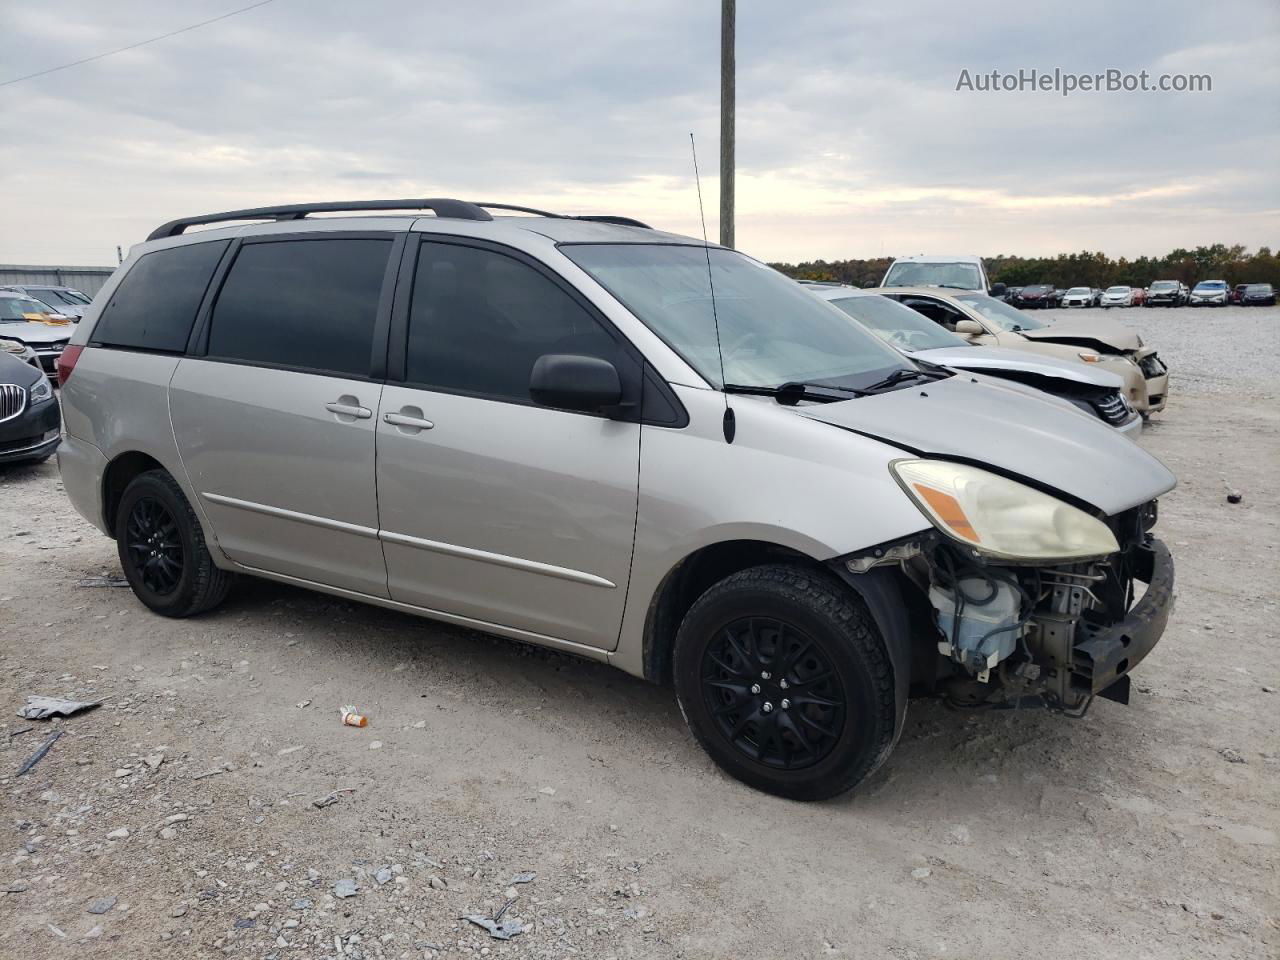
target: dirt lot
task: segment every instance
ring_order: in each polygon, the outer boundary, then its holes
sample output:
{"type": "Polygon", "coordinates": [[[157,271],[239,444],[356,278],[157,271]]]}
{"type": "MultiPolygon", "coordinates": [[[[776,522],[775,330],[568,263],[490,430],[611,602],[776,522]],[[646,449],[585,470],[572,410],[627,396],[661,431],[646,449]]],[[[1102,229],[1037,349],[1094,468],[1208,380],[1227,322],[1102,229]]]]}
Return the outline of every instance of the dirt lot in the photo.
{"type": "Polygon", "coordinates": [[[884,769],[852,797],[804,806],[756,794],[719,774],[687,735],[670,693],[602,667],[267,583],[243,582],[223,609],[192,621],[165,621],[146,612],[128,590],[78,586],[82,578],[119,574],[113,546],[69,510],[53,464],[0,472],[0,957],[405,957],[806,957],[1274,958],[1280,950],[1280,652],[1276,584],[1280,569],[1280,415],[1273,375],[1280,311],[1124,311],[1175,368],[1171,405],[1141,439],[1178,473],[1182,485],[1162,502],[1160,529],[1179,560],[1179,606],[1165,639],[1137,673],[1132,706],[1099,701],[1081,722],[1031,710],[960,715],[928,701],[913,704],[901,744],[884,769]],[[13,711],[32,693],[107,699],[99,710],[53,724],[17,720],[13,711]],[[496,910],[511,898],[505,917],[530,928],[504,944],[459,917],[496,910]],[[13,773],[54,727],[65,733],[30,775],[13,773]],[[339,725],[339,706],[350,701],[372,718],[361,731],[339,725]],[[341,880],[355,881],[355,896],[333,896],[341,880]],[[1227,504],[1227,486],[1244,492],[1242,504],[1227,504]],[[312,801],[336,791],[336,802],[319,809],[312,801]]]}

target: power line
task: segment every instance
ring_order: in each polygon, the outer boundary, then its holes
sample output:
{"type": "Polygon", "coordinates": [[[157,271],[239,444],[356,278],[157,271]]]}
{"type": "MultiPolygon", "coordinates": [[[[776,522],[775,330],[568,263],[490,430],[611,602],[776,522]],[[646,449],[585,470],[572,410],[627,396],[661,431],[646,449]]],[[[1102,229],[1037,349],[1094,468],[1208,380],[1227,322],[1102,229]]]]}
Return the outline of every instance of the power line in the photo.
{"type": "Polygon", "coordinates": [[[116,49],[49,68],[23,76],[0,82],[1,87],[42,76],[98,60],[131,50],[209,25],[272,3],[275,0],[259,0],[252,4],[229,12],[161,35],[144,40],[116,49]]]}

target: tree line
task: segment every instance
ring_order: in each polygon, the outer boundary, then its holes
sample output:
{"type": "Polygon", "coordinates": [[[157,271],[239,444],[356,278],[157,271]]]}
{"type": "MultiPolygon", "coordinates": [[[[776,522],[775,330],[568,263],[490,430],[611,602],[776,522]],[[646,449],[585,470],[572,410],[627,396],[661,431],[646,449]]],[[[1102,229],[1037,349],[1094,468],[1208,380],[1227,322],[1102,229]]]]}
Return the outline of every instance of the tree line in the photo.
{"type": "MultiPolygon", "coordinates": [[[[1189,250],[1179,247],[1163,257],[1111,258],[1101,252],[1086,251],[1040,258],[1003,255],[984,258],[991,281],[1013,286],[1047,283],[1057,287],[1086,286],[1101,288],[1117,285],[1147,287],[1155,280],[1179,280],[1190,286],[1204,279],[1221,279],[1230,284],[1268,282],[1280,288],[1280,257],[1265,246],[1252,254],[1242,245],[1213,244],[1189,250]]],[[[857,286],[879,283],[894,258],[883,257],[874,259],[816,260],[797,264],[773,263],[774,268],[793,278],[847,283],[857,286]]]]}

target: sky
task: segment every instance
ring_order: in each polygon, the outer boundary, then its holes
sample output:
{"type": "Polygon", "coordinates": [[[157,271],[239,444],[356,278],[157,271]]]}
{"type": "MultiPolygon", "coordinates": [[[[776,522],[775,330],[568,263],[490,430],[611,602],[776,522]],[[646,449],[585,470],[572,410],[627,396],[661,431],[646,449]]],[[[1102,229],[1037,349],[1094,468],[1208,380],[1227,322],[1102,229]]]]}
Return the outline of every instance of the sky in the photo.
{"type": "MultiPolygon", "coordinates": [[[[563,212],[623,214],[683,234],[701,235],[688,134],[697,138],[708,234],[718,237],[719,5],[715,0],[572,0],[439,2],[435,0],[274,0],[258,9],[116,55],[0,88],[0,263],[107,265],[162,221],[186,215],[287,202],[440,196],[521,204],[563,212]]],[[[893,3],[811,2],[801,5],[742,0],[737,7],[737,247],[761,259],[791,261],[929,253],[1046,255],[1088,249],[1130,257],[1213,243],[1280,247],[1280,4],[1273,0],[1073,0],[899,0],[893,3]],[[1054,71],[1211,75],[1209,92],[985,92],[955,89],[962,75],[1054,71]]],[[[41,0],[0,0],[0,82],[176,30],[246,5],[251,0],[41,0]]]]}

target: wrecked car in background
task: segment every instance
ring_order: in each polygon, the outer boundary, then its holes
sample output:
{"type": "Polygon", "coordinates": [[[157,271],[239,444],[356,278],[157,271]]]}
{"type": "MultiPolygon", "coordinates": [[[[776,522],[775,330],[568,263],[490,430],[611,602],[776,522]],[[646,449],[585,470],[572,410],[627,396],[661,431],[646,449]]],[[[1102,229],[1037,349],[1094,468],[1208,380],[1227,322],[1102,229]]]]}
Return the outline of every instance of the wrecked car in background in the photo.
{"type": "Polygon", "coordinates": [[[981,346],[952,333],[908,307],[875,291],[863,291],[842,285],[812,284],[807,289],[839,308],[881,338],[914,359],[1023,384],[1030,389],[1051,395],[1135,438],[1141,430],[1143,420],[1126,398],[1122,378],[1098,366],[1071,362],[1031,352],[981,346]]]}
{"type": "Polygon", "coordinates": [[[1160,640],[1172,605],[1173,559],[1152,531],[1173,474],[1127,437],[1047,395],[913,361],[773,269],[736,251],[653,230],[627,217],[493,216],[494,205],[432,199],[293,205],[172,220],[134,250],[95,300],[59,362],[67,434],[58,458],[65,490],[78,512],[113,539],[134,595],[154,613],[182,618],[217,606],[240,573],[325,592],[578,654],[673,687],[693,735],[725,771],[760,790],[807,801],[849,790],[880,766],[899,738],[912,689],[971,706],[1037,696],[1062,713],[1080,715],[1097,695],[1126,700],[1130,673],[1160,640]]]}
{"type": "Polygon", "coordinates": [[[881,291],[977,344],[1033,351],[1069,361],[1099,365],[1123,379],[1128,400],[1144,416],[1162,410],[1167,403],[1168,370],[1153,348],[1146,345],[1140,336],[1122,325],[1102,317],[1065,316],[1050,322],[1021,312],[1002,301],[979,294],[922,288],[881,291]]]}

